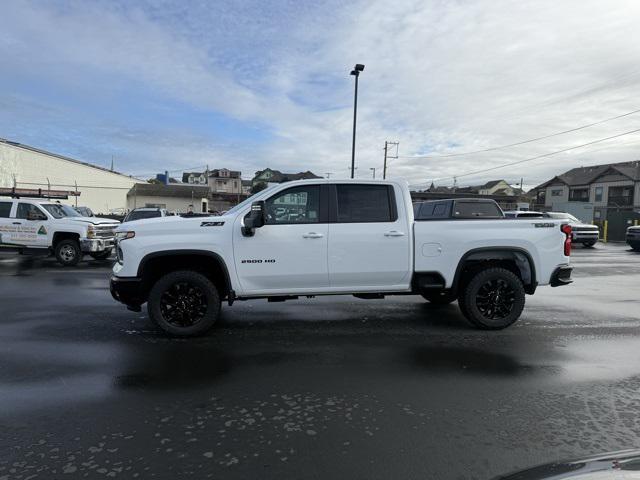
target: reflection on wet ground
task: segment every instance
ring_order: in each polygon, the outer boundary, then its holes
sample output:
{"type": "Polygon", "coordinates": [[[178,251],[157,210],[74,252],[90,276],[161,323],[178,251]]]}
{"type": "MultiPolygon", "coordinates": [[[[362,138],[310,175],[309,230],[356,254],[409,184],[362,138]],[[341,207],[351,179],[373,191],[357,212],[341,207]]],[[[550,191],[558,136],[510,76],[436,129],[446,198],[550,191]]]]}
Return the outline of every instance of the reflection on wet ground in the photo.
{"type": "Polygon", "coordinates": [[[271,304],[260,301],[235,303],[208,337],[189,340],[168,339],[150,326],[145,313],[130,313],[111,299],[107,290],[108,268],[93,262],[65,270],[47,259],[26,259],[17,269],[14,260],[0,257],[0,413],[4,433],[0,446],[0,477],[37,472],[49,478],[95,475],[171,478],[182,476],[226,478],[482,478],[553,459],[629,447],[640,435],[636,411],[640,388],[640,317],[635,309],[640,278],[640,258],[621,248],[608,247],[576,253],[576,283],[567,288],[541,288],[528,301],[521,322],[501,333],[470,330],[455,305],[431,306],[415,296],[371,301],[340,297],[271,304]],[[609,265],[625,264],[625,275],[609,265]]]}

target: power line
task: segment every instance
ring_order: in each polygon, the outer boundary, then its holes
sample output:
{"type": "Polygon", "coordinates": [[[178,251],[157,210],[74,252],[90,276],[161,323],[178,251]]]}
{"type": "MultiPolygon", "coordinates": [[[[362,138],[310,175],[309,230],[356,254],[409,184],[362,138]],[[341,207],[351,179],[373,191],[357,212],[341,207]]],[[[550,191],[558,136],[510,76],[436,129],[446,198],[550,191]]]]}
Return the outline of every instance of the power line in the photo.
{"type": "Polygon", "coordinates": [[[510,144],[473,151],[440,155],[410,156],[401,156],[398,158],[421,158],[425,159],[434,158],[441,158],[463,156],[481,153],[503,149],[521,145],[538,141],[573,132],[611,121],[631,115],[640,112],[640,109],[629,112],[585,125],[567,130],[531,139],[510,144]]]}
{"type": "MultiPolygon", "coordinates": [[[[640,132],[640,128],[634,130],[611,136],[560,150],[512,162],[484,169],[464,173],[448,177],[435,178],[431,181],[437,181],[452,178],[457,178],[480,174],[506,167],[524,163],[566,152],[575,149],[580,148],[613,139],[639,132],[640,132]]],[[[418,184],[415,186],[423,185],[425,184],[418,184]]]]}

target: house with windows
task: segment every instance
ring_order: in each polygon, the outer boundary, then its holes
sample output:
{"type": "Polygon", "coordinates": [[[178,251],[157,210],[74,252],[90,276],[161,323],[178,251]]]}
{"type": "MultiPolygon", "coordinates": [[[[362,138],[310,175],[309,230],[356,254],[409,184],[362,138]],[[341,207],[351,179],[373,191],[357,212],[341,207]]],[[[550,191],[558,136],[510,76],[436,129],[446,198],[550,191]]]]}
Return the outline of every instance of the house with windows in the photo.
{"type": "Polygon", "coordinates": [[[547,210],[556,209],[558,205],[575,204],[593,204],[593,220],[606,220],[610,211],[616,211],[627,210],[631,211],[640,209],[640,161],[632,161],[619,163],[575,168],[556,176],[533,189],[532,196],[536,207],[547,210]]]}
{"type": "Polygon", "coordinates": [[[215,169],[208,172],[208,181],[207,183],[212,193],[222,193],[239,194],[243,193],[242,185],[241,172],[239,171],[235,171],[224,168],[222,169],[215,169]]]}
{"type": "Polygon", "coordinates": [[[207,185],[208,181],[207,180],[207,171],[203,172],[184,172],[182,178],[182,182],[187,184],[194,185],[207,185]]]}
{"type": "Polygon", "coordinates": [[[316,175],[309,171],[294,173],[284,173],[278,170],[274,170],[267,167],[266,169],[255,172],[255,176],[252,180],[252,186],[262,183],[264,184],[275,183],[281,183],[289,181],[305,179],[317,179],[322,177],[316,175]]]}

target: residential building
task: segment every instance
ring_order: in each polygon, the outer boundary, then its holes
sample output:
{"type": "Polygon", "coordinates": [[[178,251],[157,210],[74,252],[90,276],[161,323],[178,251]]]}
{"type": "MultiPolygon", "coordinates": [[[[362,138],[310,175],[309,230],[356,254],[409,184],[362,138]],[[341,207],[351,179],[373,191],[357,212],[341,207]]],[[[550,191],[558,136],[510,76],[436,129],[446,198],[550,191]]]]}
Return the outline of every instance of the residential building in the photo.
{"type": "Polygon", "coordinates": [[[186,184],[195,185],[207,185],[208,183],[207,175],[207,171],[203,172],[184,172],[182,178],[182,182],[186,184]]]}
{"type": "Polygon", "coordinates": [[[0,187],[35,188],[62,190],[76,190],[80,192],[80,196],[63,202],[68,204],[88,207],[97,214],[125,210],[127,203],[127,193],[134,185],[145,182],[117,172],[110,169],[5,139],[0,139],[0,187]]]}
{"type": "Polygon", "coordinates": [[[632,210],[640,208],[640,161],[632,161],[610,164],[575,168],[556,176],[533,189],[533,196],[538,207],[549,209],[557,209],[560,205],[581,203],[586,204],[592,204],[594,220],[602,220],[607,219],[609,210],[632,210]]]}
{"type": "Polygon", "coordinates": [[[498,180],[493,180],[481,185],[458,187],[450,187],[442,186],[436,187],[433,182],[425,192],[438,193],[455,193],[481,195],[499,195],[514,196],[522,194],[522,190],[518,188],[513,187],[503,179],[498,180]]]}
{"type": "Polygon", "coordinates": [[[228,193],[237,194],[242,193],[242,188],[241,171],[235,171],[224,168],[222,169],[216,169],[208,172],[208,185],[212,193],[228,193]]]}
{"type": "Polygon", "coordinates": [[[284,173],[278,170],[274,170],[269,168],[263,170],[255,172],[255,176],[252,180],[252,186],[261,183],[267,184],[270,183],[281,183],[289,181],[305,179],[312,179],[323,178],[316,175],[309,171],[294,173],[284,173]]]}
{"type": "Polygon", "coordinates": [[[242,194],[248,195],[251,194],[252,181],[250,180],[241,180],[242,190],[242,194]]]}
{"type": "Polygon", "coordinates": [[[128,192],[126,196],[127,200],[127,209],[131,210],[135,208],[146,207],[153,207],[164,208],[171,212],[180,213],[185,213],[192,211],[196,213],[205,212],[209,211],[209,187],[205,185],[171,184],[167,185],[154,183],[141,183],[133,186],[128,192]]]}

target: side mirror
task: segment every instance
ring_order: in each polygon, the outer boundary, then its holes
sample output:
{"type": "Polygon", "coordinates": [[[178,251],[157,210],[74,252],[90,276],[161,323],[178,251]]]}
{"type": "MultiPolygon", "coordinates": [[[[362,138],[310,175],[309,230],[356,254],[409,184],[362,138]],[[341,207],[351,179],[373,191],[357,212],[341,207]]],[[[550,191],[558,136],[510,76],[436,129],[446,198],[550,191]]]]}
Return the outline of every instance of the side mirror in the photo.
{"type": "Polygon", "coordinates": [[[265,201],[257,201],[252,203],[251,210],[248,215],[245,216],[244,221],[244,226],[242,230],[243,235],[248,236],[254,236],[254,228],[261,228],[265,223],[265,217],[264,213],[265,207],[265,201]]]}

